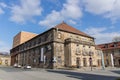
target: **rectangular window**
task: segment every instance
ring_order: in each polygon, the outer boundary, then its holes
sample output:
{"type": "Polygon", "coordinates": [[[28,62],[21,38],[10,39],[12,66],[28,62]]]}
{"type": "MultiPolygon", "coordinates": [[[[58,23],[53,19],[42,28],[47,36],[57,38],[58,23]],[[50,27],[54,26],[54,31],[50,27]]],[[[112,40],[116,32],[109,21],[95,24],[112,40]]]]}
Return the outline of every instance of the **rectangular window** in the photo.
{"type": "Polygon", "coordinates": [[[117,47],[117,44],[115,42],[114,47],[117,47]]]}
{"type": "Polygon", "coordinates": [[[112,55],[114,55],[114,51],[112,51],[112,55]]]}
{"type": "Polygon", "coordinates": [[[41,42],[41,38],[38,39],[38,44],[42,43],[41,42]]]}
{"type": "Polygon", "coordinates": [[[41,48],[41,61],[43,61],[43,58],[44,48],[41,48]]]}
{"type": "Polygon", "coordinates": [[[108,56],[108,53],[106,53],[106,56],[108,56]]]}
{"type": "Polygon", "coordinates": [[[108,48],[108,45],[106,43],[105,48],[108,48]]]}
{"type": "Polygon", "coordinates": [[[120,55],[120,51],[119,49],[119,53],[120,55]]]}
{"type": "Polygon", "coordinates": [[[110,60],[106,59],[106,65],[109,66],[109,61],[110,60]]]}

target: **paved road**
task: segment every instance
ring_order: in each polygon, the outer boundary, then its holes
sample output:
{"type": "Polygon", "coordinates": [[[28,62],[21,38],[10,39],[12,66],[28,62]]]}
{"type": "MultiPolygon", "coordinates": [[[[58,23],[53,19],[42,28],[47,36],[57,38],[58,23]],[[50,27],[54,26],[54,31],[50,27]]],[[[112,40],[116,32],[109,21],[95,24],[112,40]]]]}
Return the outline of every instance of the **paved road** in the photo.
{"type": "Polygon", "coordinates": [[[36,69],[26,70],[17,68],[7,67],[0,67],[0,80],[116,80],[119,76],[120,78],[120,69],[116,70],[110,70],[112,71],[107,70],[103,71],[104,70],[87,71],[73,70],[54,70],[46,69],[48,70],[42,69],[36,69]]]}

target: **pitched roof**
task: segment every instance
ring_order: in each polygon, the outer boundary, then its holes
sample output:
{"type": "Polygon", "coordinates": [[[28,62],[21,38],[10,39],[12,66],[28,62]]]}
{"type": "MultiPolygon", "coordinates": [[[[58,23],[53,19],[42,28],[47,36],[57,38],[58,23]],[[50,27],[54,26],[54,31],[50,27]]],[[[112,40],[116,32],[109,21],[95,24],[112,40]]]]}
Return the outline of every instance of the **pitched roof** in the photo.
{"type": "Polygon", "coordinates": [[[120,49],[120,41],[118,42],[114,42],[101,44],[97,45],[97,46],[103,50],[105,50],[116,49],[120,49]],[[117,44],[115,47],[114,44],[117,44]]]}
{"type": "Polygon", "coordinates": [[[88,37],[92,38],[94,38],[85,33],[76,29],[73,27],[69,25],[64,22],[62,22],[62,23],[55,26],[54,28],[57,28],[61,30],[73,33],[84,36],[88,37]]]}

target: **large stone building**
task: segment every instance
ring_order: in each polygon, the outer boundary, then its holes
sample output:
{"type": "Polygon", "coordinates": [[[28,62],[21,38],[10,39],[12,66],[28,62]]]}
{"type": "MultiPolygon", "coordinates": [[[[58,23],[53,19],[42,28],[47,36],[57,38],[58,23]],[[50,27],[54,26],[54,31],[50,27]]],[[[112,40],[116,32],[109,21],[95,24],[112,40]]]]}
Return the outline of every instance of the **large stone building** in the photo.
{"type": "Polygon", "coordinates": [[[110,66],[115,67],[113,66],[118,67],[120,67],[120,42],[110,42],[112,43],[107,43],[98,45],[98,48],[99,46],[102,50],[104,55],[104,61],[106,66],[110,66]]]}
{"type": "Polygon", "coordinates": [[[56,26],[50,29],[43,33],[36,36],[31,39],[11,49],[11,65],[13,65],[16,63],[23,66],[27,65],[31,65],[33,67],[52,68],[56,68],[71,67],[82,67],[97,66],[101,66],[101,57],[100,50],[96,48],[94,40],[94,38],[74,28],[63,22],[64,23],[59,24],[56,26]]]}

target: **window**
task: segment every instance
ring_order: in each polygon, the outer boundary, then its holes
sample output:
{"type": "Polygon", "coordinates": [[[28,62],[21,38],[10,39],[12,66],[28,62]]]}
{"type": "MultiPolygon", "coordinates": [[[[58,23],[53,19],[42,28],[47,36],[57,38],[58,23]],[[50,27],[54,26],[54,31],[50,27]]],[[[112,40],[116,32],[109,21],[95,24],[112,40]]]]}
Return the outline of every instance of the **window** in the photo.
{"type": "Polygon", "coordinates": [[[105,48],[108,48],[108,46],[109,45],[105,44],[105,48]]]}
{"type": "Polygon", "coordinates": [[[120,55],[120,51],[119,49],[119,53],[120,55]]]}
{"type": "Polygon", "coordinates": [[[8,60],[6,58],[5,63],[7,66],[8,64],[8,60]]]}
{"type": "Polygon", "coordinates": [[[116,44],[115,42],[114,47],[117,47],[117,43],[116,44]]]}
{"type": "Polygon", "coordinates": [[[82,46],[85,47],[85,45],[82,46]]]}
{"type": "Polygon", "coordinates": [[[79,38],[77,35],[76,38],[79,38]]]}
{"type": "Polygon", "coordinates": [[[108,53],[106,53],[106,56],[108,56],[108,53]]]}
{"type": "Polygon", "coordinates": [[[72,34],[71,36],[70,34],[70,38],[73,38],[72,34]]]}
{"type": "Polygon", "coordinates": [[[45,38],[43,37],[41,37],[41,42],[44,42],[45,40],[45,38]]]}
{"type": "Polygon", "coordinates": [[[76,49],[76,54],[81,54],[81,52],[79,48],[79,46],[77,46],[76,49]]]}
{"type": "Polygon", "coordinates": [[[58,37],[60,40],[61,36],[61,33],[58,33],[58,37]]]}
{"type": "Polygon", "coordinates": [[[47,45],[47,50],[51,50],[51,45],[49,45],[51,44],[47,45]]]}
{"type": "Polygon", "coordinates": [[[106,59],[106,66],[109,66],[109,61],[110,60],[106,59]]]}
{"type": "Polygon", "coordinates": [[[112,55],[114,55],[114,51],[112,51],[112,55]]]}
{"type": "Polygon", "coordinates": [[[28,47],[28,43],[26,43],[26,50],[28,47]]]}
{"type": "Polygon", "coordinates": [[[41,38],[38,39],[38,44],[42,43],[41,42],[41,38]]]}
{"type": "Polygon", "coordinates": [[[35,40],[33,45],[35,46],[36,45],[36,41],[35,40]]]}
{"type": "Polygon", "coordinates": [[[58,63],[62,63],[62,61],[61,56],[58,56],[58,63]]]}

